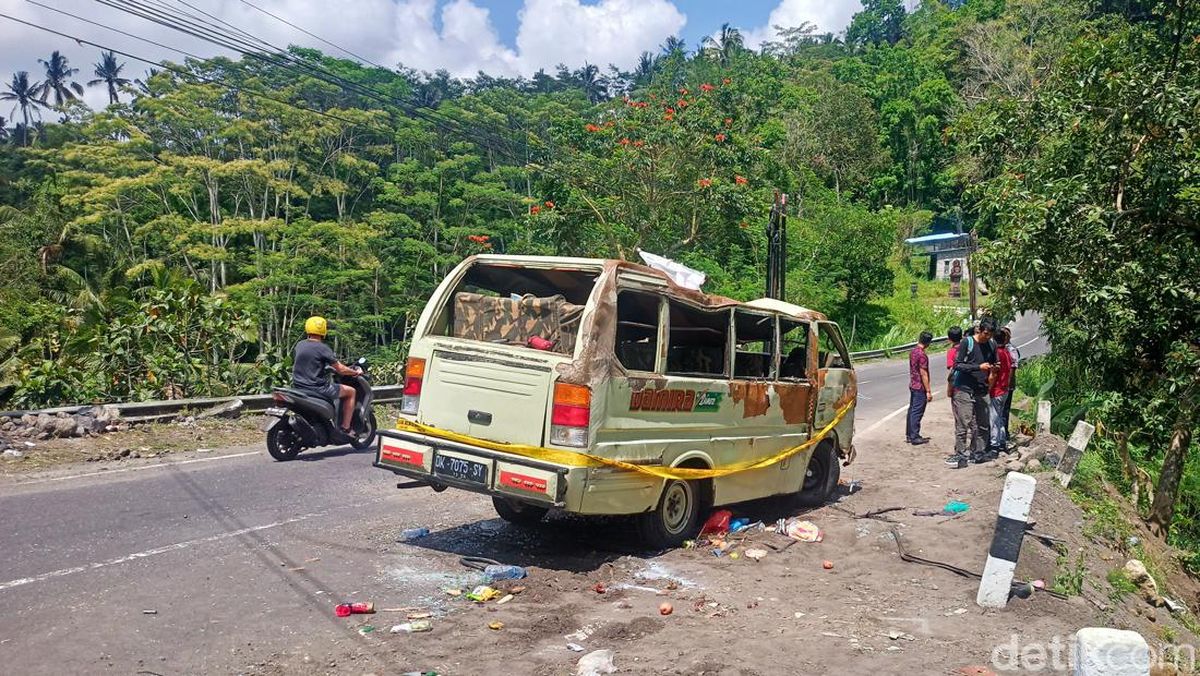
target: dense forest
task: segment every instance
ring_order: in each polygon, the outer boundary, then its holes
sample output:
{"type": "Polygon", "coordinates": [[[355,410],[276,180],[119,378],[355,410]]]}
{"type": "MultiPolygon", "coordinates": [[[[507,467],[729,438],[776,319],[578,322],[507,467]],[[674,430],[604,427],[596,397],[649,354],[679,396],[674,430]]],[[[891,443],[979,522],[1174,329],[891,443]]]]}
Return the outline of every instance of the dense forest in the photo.
{"type": "Polygon", "coordinates": [[[1197,9],[1190,3],[1129,0],[927,0],[911,13],[900,0],[869,0],[842,35],[820,34],[812,26],[778,27],[779,39],[752,51],[731,26],[692,48],[673,37],[629,71],[587,64],[517,79],[412,72],[296,47],[281,49],[225,36],[244,56],[143,64],[98,48],[95,65],[71,64],[57,52],[36,58],[0,92],[11,119],[0,124],[0,391],[8,407],[259,391],[286,376],[288,353],[307,314],[330,317],[338,352],[396,364],[427,293],[465,255],[489,251],[635,258],[638,248],[673,257],[710,275],[707,290],[741,298],[762,296],[767,215],[775,190],[790,194],[788,300],[823,310],[853,330],[855,345],[904,342],[920,327],[939,331],[954,318],[900,300],[923,269],[898,243],[935,227],[975,229],[984,245],[980,263],[995,314],[1038,309],[1056,352],[1039,370],[1068,422],[1085,415],[1101,424],[1102,472],[1130,493],[1159,530],[1193,544],[1200,536],[1200,474],[1186,462],[1196,451],[1200,313],[1200,66],[1197,9]],[[84,85],[105,90],[110,106],[93,111],[80,101],[84,85]]]}

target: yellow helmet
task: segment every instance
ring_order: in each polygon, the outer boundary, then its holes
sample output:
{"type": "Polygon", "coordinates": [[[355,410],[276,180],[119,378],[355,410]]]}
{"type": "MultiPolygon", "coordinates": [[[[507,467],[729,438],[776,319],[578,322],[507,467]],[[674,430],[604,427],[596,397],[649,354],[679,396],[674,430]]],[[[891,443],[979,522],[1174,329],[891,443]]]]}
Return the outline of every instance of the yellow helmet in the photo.
{"type": "Polygon", "coordinates": [[[307,319],[305,323],[305,333],[311,335],[325,336],[327,333],[327,322],[322,316],[312,316],[307,319]]]}

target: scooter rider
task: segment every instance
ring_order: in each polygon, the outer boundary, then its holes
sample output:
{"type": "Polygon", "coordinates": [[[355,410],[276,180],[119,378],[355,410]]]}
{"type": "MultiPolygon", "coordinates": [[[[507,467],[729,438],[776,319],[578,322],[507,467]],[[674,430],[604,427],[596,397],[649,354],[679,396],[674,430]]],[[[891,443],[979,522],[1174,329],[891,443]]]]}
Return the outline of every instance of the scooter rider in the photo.
{"type": "Polygon", "coordinates": [[[326,319],[319,316],[311,316],[305,322],[306,339],[299,341],[294,348],[293,387],[304,392],[333,402],[337,399],[342,400],[341,431],[349,436],[353,433],[350,428],[357,393],[353,387],[332,382],[326,374],[326,367],[331,366],[336,373],[343,376],[353,376],[362,374],[362,369],[358,367],[351,368],[340,362],[332,350],[324,341],[328,328],[326,319]]]}

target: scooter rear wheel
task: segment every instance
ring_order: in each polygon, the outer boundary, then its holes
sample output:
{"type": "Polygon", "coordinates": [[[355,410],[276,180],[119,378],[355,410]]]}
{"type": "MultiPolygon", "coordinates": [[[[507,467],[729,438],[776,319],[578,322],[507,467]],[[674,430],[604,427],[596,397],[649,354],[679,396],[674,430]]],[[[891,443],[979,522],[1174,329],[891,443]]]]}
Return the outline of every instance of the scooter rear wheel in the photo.
{"type": "Polygon", "coordinates": [[[377,424],[375,414],[372,412],[369,417],[366,431],[361,435],[351,440],[351,446],[357,450],[365,450],[372,447],[376,436],[377,424]]]}
{"type": "Polygon", "coordinates": [[[285,422],[275,426],[268,432],[266,441],[269,454],[277,461],[289,461],[295,459],[302,449],[300,440],[293,430],[285,422]]]}

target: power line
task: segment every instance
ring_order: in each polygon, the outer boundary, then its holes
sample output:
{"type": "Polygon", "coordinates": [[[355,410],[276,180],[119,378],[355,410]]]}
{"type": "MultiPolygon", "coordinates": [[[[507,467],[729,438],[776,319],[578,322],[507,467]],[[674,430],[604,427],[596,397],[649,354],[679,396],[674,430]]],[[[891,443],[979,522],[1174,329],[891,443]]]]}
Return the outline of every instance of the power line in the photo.
{"type": "Polygon", "coordinates": [[[244,4],[311,37],[348,55],[370,65],[387,70],[389,69],[377,63],[359,55],[303,28],[247,0],[239,0],[244,4]]]}
{"type": "MultiPolygon", "coordinates": [[[[90,46],[158,67],[201,82],[218,86],[228,90],[246,94],[286,106],[301,111],[337,120],[352,125],[364,127],[362,122],[346,118],[324,111],[299,106],[284,99],[274,98],[248,88],[235,86],[185,70],[166,62],[157,61],[53,29],[0,12],[0,17],[21,24],[86,45],[90,46]]],[[[395,130],[380,126],[374,129],[391,136],[395,130]]],[[[97,22],[97,26],[105,27],[97,22]]]]}

